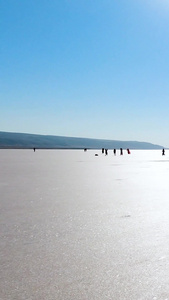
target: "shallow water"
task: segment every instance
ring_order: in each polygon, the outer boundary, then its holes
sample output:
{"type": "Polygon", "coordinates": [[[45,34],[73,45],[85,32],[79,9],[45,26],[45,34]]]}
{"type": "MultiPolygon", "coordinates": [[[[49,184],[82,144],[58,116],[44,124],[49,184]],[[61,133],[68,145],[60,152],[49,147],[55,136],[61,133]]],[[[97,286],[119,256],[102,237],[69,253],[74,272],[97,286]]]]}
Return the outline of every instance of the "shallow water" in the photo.
{"type": "Polygon", "coordinates": [[[90,150],[85,153],[81,150],[37,150],[34,154],[33,150],[0,150],[0,226],[1,230],[0,249],[0,299],[5,300],[55,300],[102,300],[106,299],[129,300],[147,299],[162,300],[169,299],[169,188],[168,180],[169,170],[169,154],[162,156],[159,150],[145,151],[133,150],[129,156],[125,150],[123,157],[117,152],[116,157],[111,150],[108,156],[103,155],[100,150],[90,150]]]}

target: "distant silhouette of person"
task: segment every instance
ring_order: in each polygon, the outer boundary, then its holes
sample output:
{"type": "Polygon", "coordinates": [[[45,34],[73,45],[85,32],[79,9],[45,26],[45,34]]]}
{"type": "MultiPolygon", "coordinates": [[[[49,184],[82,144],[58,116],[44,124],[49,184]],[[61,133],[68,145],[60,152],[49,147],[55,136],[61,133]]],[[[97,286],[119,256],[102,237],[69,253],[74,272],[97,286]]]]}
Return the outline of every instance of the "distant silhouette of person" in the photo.
{"type": "Polygon", "coordinates": [[[104,148],[102,148],[102,154],[104,154],[104,148]]]}
{"type": "Polygon", "coordinates": [[[162,155],[165,155],[165,149],[163,147],[162,151],[162,155]]]}
{"type": "Polygon", "coordinates": [[[84,151],[85,153],[87,150],[87,148],[85,148],[84,151]]]}
{"type": "Polygon", "coordinates": [[[124,149],[120,148],[120,155],[123,155],[123,150],[124,149]]]}
{"type": "Polygon", "coordinates": [[[33,148],[34,152],[35,152],[35,150],[37,149],[33,148]]]}
{"type": "Polygon", "coordinates": [[[116,155],[116,149],[113,150],[114,155],[116,155]]]}
{"type": "Polygon", "coordinates": [[[127,153],[130,154],[130,150],[128,149],[127,148],[127,153]]]}
{"type": "Polygon", "coordinates": [[[105,154],[107,157],[108,153],[108,149],[105,149],[105,154]]]}

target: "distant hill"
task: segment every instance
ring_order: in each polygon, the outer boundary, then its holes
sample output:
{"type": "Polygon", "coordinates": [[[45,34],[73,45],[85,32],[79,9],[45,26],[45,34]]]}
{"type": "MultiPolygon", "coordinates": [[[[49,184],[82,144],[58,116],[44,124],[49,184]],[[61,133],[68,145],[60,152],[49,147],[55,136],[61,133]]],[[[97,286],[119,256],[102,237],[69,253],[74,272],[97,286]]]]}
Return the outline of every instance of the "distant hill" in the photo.
{"type": "Polygon", "coordinates": [[[103,148],[112,149],[116,148],[117,149],[122,148],[127,149],[125,148],[134,149],[162,149],[163,146],[151,144],[152,143],[133,141],[126,141],[110,140],[98,139],[84,138],[68,137],[60,136],[40,135],[34,134],[18,133],[4,132],[0,132],[0,149],[28,149],[32,148],[47,149],[81,149],[85,148],[92,149],[99,149],[103,148]]]}

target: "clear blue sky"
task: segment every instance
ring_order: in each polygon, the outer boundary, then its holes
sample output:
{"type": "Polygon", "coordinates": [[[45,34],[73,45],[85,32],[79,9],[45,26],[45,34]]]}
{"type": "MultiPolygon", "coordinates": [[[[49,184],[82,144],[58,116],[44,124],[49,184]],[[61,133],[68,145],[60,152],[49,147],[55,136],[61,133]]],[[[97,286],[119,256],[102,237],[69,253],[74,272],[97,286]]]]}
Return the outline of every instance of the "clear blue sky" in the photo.
{"type": "Polygon", "coordinates": [[[0,109],[0,131],[20,132],[109,139],[146,141],[169,147],[169,0],[50,0],[0,0],[0,109]]]}

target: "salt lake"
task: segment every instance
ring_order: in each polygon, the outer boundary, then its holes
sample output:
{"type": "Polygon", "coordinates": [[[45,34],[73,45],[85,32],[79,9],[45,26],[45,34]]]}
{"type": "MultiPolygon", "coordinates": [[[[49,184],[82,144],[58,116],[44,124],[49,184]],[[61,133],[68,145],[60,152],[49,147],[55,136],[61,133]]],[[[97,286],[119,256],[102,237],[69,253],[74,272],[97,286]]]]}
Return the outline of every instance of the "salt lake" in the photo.
{"type": "Polygon", "coordinates": [[[169,300],[169,163],[169,153],[162,157],[161,150],[131,150],[130,156],[125,149],[123,157],[119,152],[114,156],[113,151],[109,149],[107,157],[98,150],[47,150],[0,150],[0,231],[1,235],[0,244],[0,300],[7,300],[122,300],[169,300]]]}

